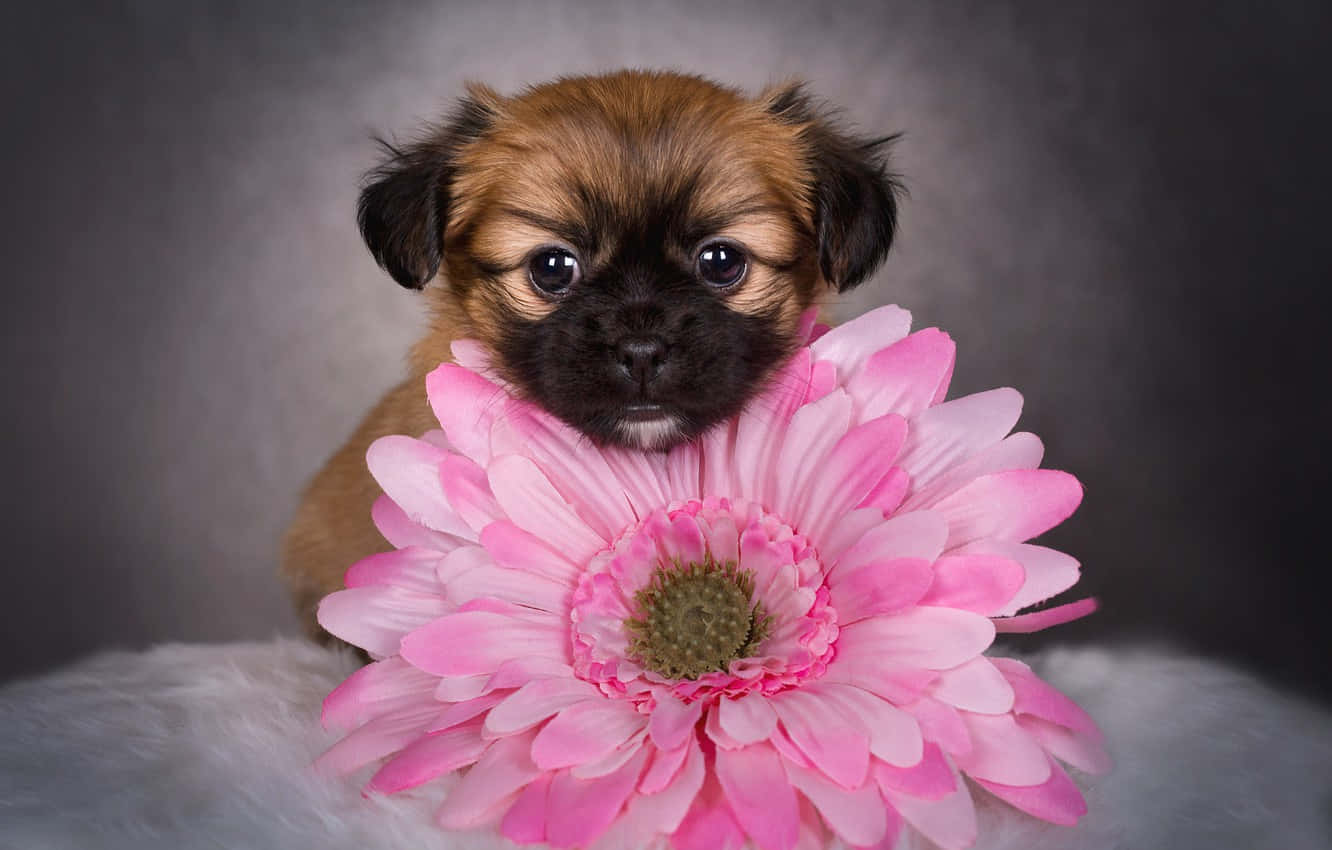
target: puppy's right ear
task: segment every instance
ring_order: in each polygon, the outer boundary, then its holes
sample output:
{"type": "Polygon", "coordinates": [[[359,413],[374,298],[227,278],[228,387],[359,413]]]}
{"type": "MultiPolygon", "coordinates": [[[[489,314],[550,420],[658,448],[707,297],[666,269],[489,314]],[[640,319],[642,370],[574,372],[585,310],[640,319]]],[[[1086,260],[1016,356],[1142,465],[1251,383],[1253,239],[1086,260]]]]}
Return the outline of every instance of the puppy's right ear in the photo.
{"type": "Polygon", "coordinates": [[[405,288],[421,289],[437,274],[443,254],[443,235],[449,208],[450,188],[458,154],[463,146],[484,134],[494,121],[498,98],[489,91],[474,85],[447,122],[417,142],[401,147],[379,140],[386,159],[367,175],[357,205],[357,220],[362,235],[377,263],[405,288]]]}

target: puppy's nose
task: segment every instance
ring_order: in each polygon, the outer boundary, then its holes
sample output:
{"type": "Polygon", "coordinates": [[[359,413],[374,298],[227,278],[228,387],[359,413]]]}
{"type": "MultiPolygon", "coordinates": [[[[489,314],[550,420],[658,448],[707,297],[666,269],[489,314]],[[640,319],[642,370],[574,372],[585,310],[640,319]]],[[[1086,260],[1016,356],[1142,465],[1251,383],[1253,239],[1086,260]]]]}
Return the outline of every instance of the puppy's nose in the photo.
{"type": "Polygon", "coordinates": [[[662,341],[651,338],[630,338],[620,343],[617,349],[619,367],[624,374],[635,382],[640,388],[644,388],[661,373],[666,357],[666,347],[662,341]]]}

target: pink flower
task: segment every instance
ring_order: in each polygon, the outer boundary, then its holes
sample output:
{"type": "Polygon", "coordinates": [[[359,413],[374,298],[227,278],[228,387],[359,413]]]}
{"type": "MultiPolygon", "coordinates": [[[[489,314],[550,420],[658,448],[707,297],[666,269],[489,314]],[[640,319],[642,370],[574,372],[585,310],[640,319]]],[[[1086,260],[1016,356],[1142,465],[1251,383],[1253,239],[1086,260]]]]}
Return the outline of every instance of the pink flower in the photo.
{"type": "Polygon", "coordinates": [[[346,773],[383,760],[366,789],[390,794],[456,771],[462,775],[437,814],[446,829],[497,827],[514,842],[571,847],[788,848],[821,846],[834,834],[851,847],[891,847],[904,823],[944,848],[966,847],[977,837],[971,791],[962,777],[1035,817],[1070,825],[1086,810],[1082,796],[1060,763],[1088,772],[1107,767],[1097,728],[1082,710],[1015,660],[984,656],[997,632],[1032,631],[1091,612],[1091,600],[1019,614],[1074,585],[1079,564],[1063,553],[1023,542],[1062,522],[1081,501],[1079,482],[1063,472],[1038,469],[1043,447],[1034,434],[1009,432],[1019,417],[1021,396],[1004,388],[943,402],[955,358],[951,339],[934,328],[908,335],[909,314],[888,306],[816,337],[776,375],[769,390],[726,426],[664,454],[598,448],[486,377],[485,357],[466,342],[426,382],[442,431],[378,440],[366,460],[385,492],[374,508],[375,523],[397,550],[361,560],[319,610],[324,627],[380,659],[353,675],[324,702],[324,724],[349,732],[319,759],[323,768],[346,773]]]}

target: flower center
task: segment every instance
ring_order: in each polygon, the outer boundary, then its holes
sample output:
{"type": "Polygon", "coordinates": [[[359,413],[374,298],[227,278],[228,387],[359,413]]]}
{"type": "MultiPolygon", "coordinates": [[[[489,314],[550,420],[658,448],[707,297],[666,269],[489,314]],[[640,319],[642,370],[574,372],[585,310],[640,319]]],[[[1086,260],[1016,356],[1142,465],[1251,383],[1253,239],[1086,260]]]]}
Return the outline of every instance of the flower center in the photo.
{"type": "Polygon", "coordinates": [[[771,620],[759,602],[750,603],[754,592],[754,571],[740,571],[734,562],[718,563],[709,552],[700,562],[663,564],[657,567],[648,583],[635,594],[637,613],[624,622],[630,638],[629,654],[644,667],[670,679],[695,679],[709,672],[727,670],[732,661],[752,656],[770,630],[771,620]]]}

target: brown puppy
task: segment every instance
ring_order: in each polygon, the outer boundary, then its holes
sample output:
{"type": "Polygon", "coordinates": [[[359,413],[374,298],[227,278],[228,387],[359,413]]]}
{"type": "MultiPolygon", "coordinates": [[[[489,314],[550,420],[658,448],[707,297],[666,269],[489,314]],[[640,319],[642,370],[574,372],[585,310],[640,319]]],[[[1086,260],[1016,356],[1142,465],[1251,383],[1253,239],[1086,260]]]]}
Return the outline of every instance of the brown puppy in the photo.
{"type": "Polygon", "coordinates": [[[753,99],[698,77],[628,70],[604,76],[562,79],[507,98],[473,85],[452,118],[409,147],[390,147],[386,161],[370,175],[358,207],[362,234],[377,260],[400,285],[425,290],[433,317],[431,329],[412,351],[408,378],[384,397],[312,482],[284,542],[282,572],[312,634],[320,634],[313,613],[319,598],[341,587],[346,567],[367,555],[390,548],[371,523],[371,506],[379,491],[363,460],[370,442],[384,434],[420,434],[437,425],[425,401],[424,380],[459,336],[478,339],[489,349],[497,367],[517,391],[599,442],[659,450],[694,437],[737,412],[793,349],[799,316],[828,285],[842,291],[861,282],[884,258],[895,232],[895,184],[878,151],[884,142],[854,139],[832,125],[795,83],[775,87],[753,99]]]}

